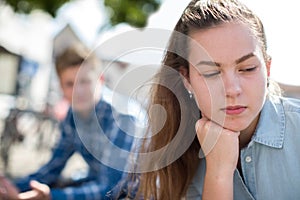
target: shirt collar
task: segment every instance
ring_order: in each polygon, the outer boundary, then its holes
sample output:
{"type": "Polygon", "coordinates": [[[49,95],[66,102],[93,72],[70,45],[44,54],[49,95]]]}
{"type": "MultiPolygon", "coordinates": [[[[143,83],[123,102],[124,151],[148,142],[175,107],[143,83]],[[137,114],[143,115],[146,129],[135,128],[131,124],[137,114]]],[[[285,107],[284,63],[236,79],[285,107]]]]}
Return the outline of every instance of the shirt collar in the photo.
{"type": "Polygon", "coordinates": [[[285,118],[283,106],[279,97],[270,97],[268,98],[267,98],[260,115],[260,118],[254,135],[252,139],[254,141],[261,144],[272,147],[277,148],[282,148],[284,140],[285,126],[285,118]]]}

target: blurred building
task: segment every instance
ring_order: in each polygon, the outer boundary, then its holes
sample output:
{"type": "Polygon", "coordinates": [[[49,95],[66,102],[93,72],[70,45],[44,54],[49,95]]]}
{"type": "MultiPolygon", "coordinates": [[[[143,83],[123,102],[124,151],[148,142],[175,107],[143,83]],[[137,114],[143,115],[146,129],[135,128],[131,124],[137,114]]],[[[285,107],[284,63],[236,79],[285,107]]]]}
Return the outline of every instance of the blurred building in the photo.
{"type": "Polygon", "coordinates": [[[10,108],[15,106],[19,108],[24,109],[30,107],[29,102],[31,98],[31,88],[32,80],[36,73],[39,67],[38,63],[24,56],[7,49],[7,48],[0,44],[0,94],[2,98],[0,98],[0,105],[6,107],[6,109],[1,109],[1,116],[3,115],[5,116],[10,108]]]}
{"type": "MultiPolygon", "coordinates": [[[[98,57],[101,60],[103,69],[102,73],[104,74],[105,84],[110,88],[114,88],[114,87],[122,75],[130,68],[130,64],[119,60],[113,60],[112,58],[108,57],[103,54],[99,54],[95,49],[96,52],[94,52],[98,57]]],[[[95,50],[91,48],[82,41],[84,40],[80,38],[76,33],[74,29],[71,24],[68,24],[60,30],[55,36],[53,39],[53,57],[54,59],[63,52],[66,48],[75,43],[80,43],[93,51],[95,50]]],[[[117,91],[125,94],[129,93],[124,90],[122,91],[117,91]]]]}
{"type": "Polygon", "coordinates": [[[18,84],[17,86],[18,75],[20,68],[21,56],[15,53],[8,50],[4,47],[0,45],[0,81],[1,79],[0,86],[0,94],[15,95],[17,94],[18,84]]]}
{"type": "Polygon", "coordinates": [[[281,83],[279,83],[280,88],[282,89],[283,95],[283,96],[296,98],[300,99],[300,85],[292,85],[281,83]]]}

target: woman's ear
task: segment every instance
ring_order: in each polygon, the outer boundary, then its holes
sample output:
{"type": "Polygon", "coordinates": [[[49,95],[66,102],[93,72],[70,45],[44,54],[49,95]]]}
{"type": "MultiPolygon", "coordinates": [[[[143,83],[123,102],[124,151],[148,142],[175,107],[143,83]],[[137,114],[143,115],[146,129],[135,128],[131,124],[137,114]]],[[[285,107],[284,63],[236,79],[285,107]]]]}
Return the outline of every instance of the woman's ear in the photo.
{"type": "Polygon", "coordinates": [[[272,59],[269,55],[267,62],[266,63],[267,77],[270,77],[270,72],[272,60],[272,59]]]}
{"type": "Polygon", "coordinates": [[[191,85],[190,82],[188,69],[185,67],[181,66],[179,69],[179,72],[182,80],[185,87],[189,93],[193,93],[193,90],[191,85]]]}
{"type": "Polygon", "coordinates": [[[99,81],[102,85],[104,83],[105,79],[103,74],[102,73],[99,77],[99,81]]]}

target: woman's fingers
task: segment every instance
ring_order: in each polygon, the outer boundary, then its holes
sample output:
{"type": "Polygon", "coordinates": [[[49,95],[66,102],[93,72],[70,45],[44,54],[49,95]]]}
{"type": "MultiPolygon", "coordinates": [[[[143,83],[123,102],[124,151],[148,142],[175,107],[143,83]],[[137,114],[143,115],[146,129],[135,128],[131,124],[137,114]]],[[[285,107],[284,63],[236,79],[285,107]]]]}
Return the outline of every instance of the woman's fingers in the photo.
{"type": "Polygon", "coordinates": [[[201,145],[202,153],[204,153],[204,156],[208,155],[209,153],[213,148],[216,144],[220,135],[222,134],[223,128],[217,125],[209,120],[205,117],[204,117],[196,122],[196,130],[198,139],[201,145]]]}
{"type": "Polygon", "coordinates": [[[196,128],[197,136],[201,146],[201,150],[199,153],[200,158],[206,157],[206,162],[209,166],[213,166],[214,170],[219,170],[223,171],[223,169],[231,171],[235,169],[237,163],[239,152],[239,132],[236,132],[226,129],[205,117],[198,120],[195,126],[196,128]]]}

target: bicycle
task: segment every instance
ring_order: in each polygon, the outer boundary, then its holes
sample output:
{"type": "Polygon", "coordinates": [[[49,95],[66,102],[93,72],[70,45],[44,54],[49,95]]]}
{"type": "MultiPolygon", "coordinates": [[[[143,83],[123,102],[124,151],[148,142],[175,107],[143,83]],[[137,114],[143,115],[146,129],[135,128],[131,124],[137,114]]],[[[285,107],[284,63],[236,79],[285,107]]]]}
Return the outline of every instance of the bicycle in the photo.
{"type": "Polygon", "coordinates": [[[51,149],[55,143],[57,139],[58,133],[58,121],[49,115],[44,113],[37,112],[32,110],[23,110],[16,108],[11,108],[8,115],[4,121],[4,127],[1,135],[0,146],[0,156],[2,160],[3,164],[3,168],[4,174],[9,174],[9,164],[10,160],[11,148],[15,145],[21,143],[25,143],[27,138],[29,140],[28,145],[34,147],[36,151],[51,149]],[[31,142],[35,141],[35,143],[31,142]]]}

